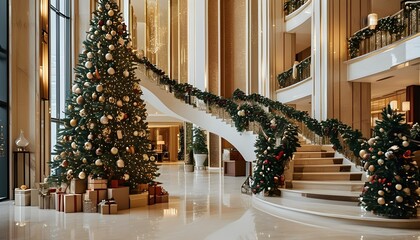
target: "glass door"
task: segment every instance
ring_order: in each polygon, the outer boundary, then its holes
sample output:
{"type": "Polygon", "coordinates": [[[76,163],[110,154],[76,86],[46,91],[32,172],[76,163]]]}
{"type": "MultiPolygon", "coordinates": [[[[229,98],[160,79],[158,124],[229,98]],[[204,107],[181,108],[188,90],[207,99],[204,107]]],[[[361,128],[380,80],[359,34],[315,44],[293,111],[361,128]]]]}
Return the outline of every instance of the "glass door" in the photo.
{"type": "Polygon", "coordinates": [[[5,34],[0,34],[0,201],[2,200],[9,199],[8,188],[9,190],[9,174],[8,170],[9,168],[8,145],[8,11],[8,0],[0,0],[0,32],[5,34]]]}

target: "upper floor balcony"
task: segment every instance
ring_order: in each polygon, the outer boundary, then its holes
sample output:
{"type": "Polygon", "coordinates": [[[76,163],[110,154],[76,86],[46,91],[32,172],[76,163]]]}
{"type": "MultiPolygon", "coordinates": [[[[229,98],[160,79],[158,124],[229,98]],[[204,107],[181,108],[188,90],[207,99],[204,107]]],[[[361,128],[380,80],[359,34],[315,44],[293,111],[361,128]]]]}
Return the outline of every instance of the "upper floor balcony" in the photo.
{"type": "Polygon", "coordinates": [[[312,0],[289,0],[284,3],[285,27],[285,31],[292,33],[306,32],[310,33],[310,26],[312,14],[312,0]]]}
{"type": "Polygon", "coordinates": [[[420,1],[407,1],[402,9],[393,15],[379,19],[376,26],[372,25],[358,31],[348,39],[348,50],[350,59],[347,63],[347,77],[348,81],[355,81],[376,83],[380,81],[383,86],[387,81],[383,80],[396,78],[403,79],[412,79],[409,84],[418,81],[418,73],[417,66],[420,60],[420,1]]]}
{"type": "Polygon", "coordinates": [[[420,1],[409,1],[405,3],[404,8],[391,16],[388,16],[377,20],[374,15],[368,18],[370,25],[354,33],[348,40],[348,47],[349,57],[352,59],[372,52],[392,44],[419,33],[420,29],[420,22],[419,18],[420,10],[420,1]]]}

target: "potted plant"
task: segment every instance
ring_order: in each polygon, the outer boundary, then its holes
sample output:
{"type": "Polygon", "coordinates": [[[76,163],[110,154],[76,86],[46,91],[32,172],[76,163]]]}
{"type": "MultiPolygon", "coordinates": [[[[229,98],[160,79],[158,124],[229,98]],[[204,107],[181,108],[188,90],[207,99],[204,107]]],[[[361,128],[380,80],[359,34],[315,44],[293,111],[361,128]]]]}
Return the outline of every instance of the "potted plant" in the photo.
{"type": "Polygon", "coordinates": [[[197,127],[194,127],[193,132],[193,144],[192,146],[194,154],[195,165],[197,169],[203,169],[205,168],[204,163],[207,158],[208,152],[206,141],[206,136],[203,130],[197,127]]]}

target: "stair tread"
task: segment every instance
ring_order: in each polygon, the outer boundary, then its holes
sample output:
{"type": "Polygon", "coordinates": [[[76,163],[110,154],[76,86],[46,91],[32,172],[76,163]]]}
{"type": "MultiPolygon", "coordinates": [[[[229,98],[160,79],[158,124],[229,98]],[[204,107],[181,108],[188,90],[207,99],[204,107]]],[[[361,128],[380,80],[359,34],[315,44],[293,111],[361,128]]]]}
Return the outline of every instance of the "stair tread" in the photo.
{"type": "Polygon", "coordinates": [[[362,175],[362,173],[352,172],[308,172],[310,173],[306,172],[299,173],[301,172],[297,173],[293,173],[296,174],[310,175],[308,174],[316,175],[334,175],[338,174],[342,175],[347,174],[358,175],[362,175]]]}
{"type": "Polygon", "coordinates": [[[359,180],[361,181],[355,181],[343,180],[325,181],[307,180],[293,180],[292,183],[296,182],[299,183],[304,183],[311,184],[309,183],[317,184],[321,184],[326,185],[324,184],[337,185],[352,185],[363,184],[366,182],[359,180]]]}
{"type": "Polygon", "coordinates": [[[345,196],[356,197],[360,196],[361,192],[357,191],[345,191],[337,190],[319,189],[299,189],[294,188],[290,189],[285,189],[288,191],[301,193],[316,194],[322,195],[339,196],[345,196]]]}
{"type": "Polygon", "coordinates": [[[347,167],[351,167],[351,165],[349,164],[321,164],[317,165],[313,164],[315,165],[307,164],[295,164],[294,167],[318,167],[316,168],[321,167],[339,167],[343,166],[347,167]]]}

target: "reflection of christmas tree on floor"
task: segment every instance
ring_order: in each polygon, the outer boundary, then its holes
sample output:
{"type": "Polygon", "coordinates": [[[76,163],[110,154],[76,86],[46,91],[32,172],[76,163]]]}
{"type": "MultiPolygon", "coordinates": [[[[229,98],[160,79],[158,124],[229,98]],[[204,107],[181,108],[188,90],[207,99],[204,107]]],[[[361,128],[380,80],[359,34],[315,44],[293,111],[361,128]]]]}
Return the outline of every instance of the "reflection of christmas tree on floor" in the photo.
{"type": "Polygon", "coordinates": [[[420,178],[417,162],[413,160],[413,152],[419,148],[410,137],[410,127],[406,124],[402,124],[403,118],[403,114],[398,114],[388,106],[382,113],[382,121],[378,121],[375,130],[374,137],[362,144],[362,149],[360,155],[364,162],[364,166],[367,171],[368,175],[364,190],[361,196],[361,203],[367,211],[371,211],[376,214],[393,218],[406,218],[415,217],[417,211],[416,207],[420,200],[419,196],[420,194],[419,182],[420,178]]]}
{"type": "Polygon", "coordinates": [[[106,0],[100,0],[91,23],[84,45],[85,50],[79,56],[79,64],[75,70],[76,74],[71,94],[67,101],[66,116],[63,120],[65,128],[60,131],[58,143],[55,148],[58,154],[51,163],[52,173],[51,180],[59,183],[66,182],[73,177],[83,179],[90,175],[110,179],[124,179],[129,183],[131,188],[135,188],[138,183],[146,183],[151,181],[158,175],[154,157],[149,155],[148,125],[145,121],[147,115],[145,105],[141,97],[142,92],[140,87],[139,80],[135,78],[133,61],[135,56],[132,52],[130,39],[117,5],[114,1],[106,0]]]}

